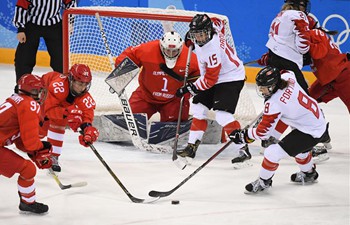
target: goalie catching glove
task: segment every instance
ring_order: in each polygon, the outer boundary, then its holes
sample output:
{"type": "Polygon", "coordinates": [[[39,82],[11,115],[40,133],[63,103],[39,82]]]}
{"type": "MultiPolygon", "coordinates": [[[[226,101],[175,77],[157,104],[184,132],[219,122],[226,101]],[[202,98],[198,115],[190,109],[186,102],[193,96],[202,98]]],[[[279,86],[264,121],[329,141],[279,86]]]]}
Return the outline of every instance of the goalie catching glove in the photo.
{"type": "Polygon", "coordinates": [[[82,132],[80,133],[82,133],[79,137],[79,141],[81,145],[82,145],[85,147],[90,147],[88,146],[97,140],[99,135],[99,131],[94,127],[90,124],[86,123],[81,126],[82,132]]]}
{"type": "Polygon", "coordinates": [[[229,133],[229,138],[236,144],[238,144],[251,143],[255,141],[254,139],[250,139],[248,135],[248,130],[246,129],[240,130],[242,129],[236,129],[238,130],[234,130],[230,135],[229,133]]]}
{"type": "Polygon", "coordinates": [[[82,110],[78,109],[75,105],[72,105],[67,108],[66,109],[65,114],[64,112],[64,117],[67,119],[68,125],[74,132],[77,132],[78,128],[81,126],[82,122],[82,118],[83,114],[82,110]]]}
{"type": "Polygon", "coordinates": [[[36,164],[38,168],[42,169],[46,169],[51,168],[52,164],[51,153],[52,155],[52,147],[51,143],[46,141],[42,141],[44,147],[42,149],[29,153],[28,154],[28,155],[32,161],[36,164]]]}
{"type": "Polygon", "coordinates": [[[192,83],[187,83],[186,85],[182,87],[177,90],[176,95],[177,97],[181,97],[187,93],[189,92],[192,96],[194,96],[199,92],[195,85],[192,83]]]}

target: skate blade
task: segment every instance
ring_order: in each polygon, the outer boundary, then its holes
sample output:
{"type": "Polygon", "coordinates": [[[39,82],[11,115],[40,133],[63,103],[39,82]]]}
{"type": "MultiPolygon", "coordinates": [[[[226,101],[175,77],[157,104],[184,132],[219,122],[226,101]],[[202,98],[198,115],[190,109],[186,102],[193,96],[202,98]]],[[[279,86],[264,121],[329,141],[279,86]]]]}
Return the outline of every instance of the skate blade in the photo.
{"type": "Polygon", "coordinates": [[[250,161],[251,160],[249,160],[239,163],[234,163],[232,164],[234,169],[241,169],[245,168],[254,166],[253,165],[250,161]]]}
{"type": "Polygon", "coordinates": [[[307,186],[318,183],[318,180],[314,180],[316,181],[301,182],[299,182],[291,181],[291,183],[296,185],[307,186]]]}
{"type": "Polygon", "coordinates": [[[329,159],[330,158],[328,154],[329,153],[324,153],[326,154],[322,154],[315,157],[313,157],[313,162],[317,164],[318,163],[324,162],[325,161],[329,159]]]}
{"type": "Polygon", "coordinates": [[[245,189],[244,194],[249,195],[262,195],[267,194],[270,188],[267,188],[261,191],[255,192],[250,192],[246,190],[245,189]]]}
{"type": "Polygon", "coordinates": [[[36,213],[28,211],[21,211],[20,209],[19,214],[22,215],[31,216],[29,215],[38,216],[42,216],[48,214],[48,211],[43,213],[36,213]]]}

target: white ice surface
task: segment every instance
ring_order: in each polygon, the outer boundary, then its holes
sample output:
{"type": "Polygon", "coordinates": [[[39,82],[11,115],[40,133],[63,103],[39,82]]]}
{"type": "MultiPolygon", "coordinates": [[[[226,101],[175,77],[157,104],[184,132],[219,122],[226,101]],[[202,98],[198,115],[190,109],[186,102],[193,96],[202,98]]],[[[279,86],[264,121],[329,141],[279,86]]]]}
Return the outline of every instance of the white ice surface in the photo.
{"type": "MultiPolygon", "coordinates": [[[[59,175],[63,184],[85,181],[89,184],[85,187],[60,190],[53,178],[47,175],[46,171],[38,170],[36,178],[37,201],[48,204],[50,209],[48,214],[41,216],[19,214],[18,207],[19,199],[17,195],[17,174],[10,179],[0,176],[0,225],[40,225],[45,224],[56,225],[93,225],[97,224],[110,225],[165,225],[224,225],[228,224],[265,225],[340,225],[349,224],[349,115],[341,100],[337,99],[327,104],[321,105],[329,122],[333,148],[330,152],[330,159],[316,167],[319,174],[319,183],[303,186],[292,184],[289,180],[291,174],[299,170],[292,159],[282,160],[273,180],[273,186],[268,192],[257,195],[244,195],[244,186],[258,177],[262,157],[259,153],[259,143],[251,145],[253,167],[237,170],[233,169],[230,161],[237,153],[232,145],[170,196],[151,204],[133,204],[91,150],[79,145],[76,133],[68,131],[65,140],[63,154],[60,159],[63,171],[59,175]],[[172,205],[170,200],[180,200],[180,205],[172,205]]],[[[171,162],[171,155],[149,153],[136,149],[130,145],[123,146],[96,142],[95,147],[131,194],[139,198],[147,198],[150,190],[166,191],[172,189],[201,165],[214,153],[219,149],[222,145],[201,145],[192,166],[181,171],[171,162]]],[[[15,77],[13,66],[0,64],[0,97],[1,102],[12,93],[15,77]]],[[[262,107],[262,99],[257,96],[254,87],[250,85],[249,91],[258,112],[262,107]]],[[[34,69],[39,75],[49,69],[45,68],[34,69]]]]}

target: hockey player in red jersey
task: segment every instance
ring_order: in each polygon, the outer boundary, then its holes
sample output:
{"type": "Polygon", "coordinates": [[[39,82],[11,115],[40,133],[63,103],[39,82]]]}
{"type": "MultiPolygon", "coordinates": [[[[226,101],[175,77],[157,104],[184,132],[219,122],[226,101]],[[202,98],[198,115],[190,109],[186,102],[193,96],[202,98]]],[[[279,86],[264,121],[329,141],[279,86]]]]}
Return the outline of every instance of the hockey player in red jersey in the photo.
{"type": "Polygon", "coordinates": [[[92,124],[94,116],[95,102],[94,100],[88,91],[91,85],[92,76],[89,66],[82,64],[75,64],[70,69],[67,75],[56,72],[50,72],[43,75],[43,80],[45,81],[48,91],[48,95],[44,105],[45,118],[45,122],[42,128],[41,135],[43,136],[47,136],[47,140],[52,143],[53,150],[52,155],[53,162],[52,169],[57,172],[61,172],[61,168],[58,162],[58,158],[62,152],[63,140],[65,132],[65,129],[67,125],[76,133],[80,127],[82,133],[79,137],[80,144],[86,147],[96,141],[99,135],[98,131],[92,124]]]}
{"type": "MultiPolygon", "coordinates": [[[[142,68],[138,78],[139,86],[132,94],[129,100],[132,112],[135,113],[146,113],[149,119],[154,113],[160,112],[160,122],[175,122],[178,118],[180,103],[180,99],[175,97],[176,90],[182,86],[185,73],[188,48],[183,45],[183,41],[181,37],[177,32],[172,31],[164,34],[160,40],[155,40],[125,49],[117,58],[115,62],[116,67],[127,56],[137,65],[142,68]],[[178,75],[174,79],[168,71],[170,70],[178,75]]],[[[193,52],[188,74],[190,80],[200,74],[197,63],[196,56],[193,52]]],[[[187,95],[183,104],[183,109],[181,117],[182,122],[188,120],[189,114],[189,95],[187,95]]]]}
{"type": "Polygon", "coordinates": [[[342,53],[337,45],[328,36],[329,32],[320,27],[315,29],[310,30],[310,55],[313,63],[310,66],[317,79],[311,86],[309,89],[310,95],[319,102],[328,102],[335,98],[339,97],[346,106],[350,114],[350,62],[349,55],[342,53]]]}
{"type": "Polygon", "coordinates": [[[262,191],[270,187],[272,183],[272,178],[278,168],[280,159],[290,156],[294,157],[301,171],[291,175],[291,181],[299,183],[314,182],[319,177],[314,167],[310,150],[318,143],[323,141],[329,139],[328,126],[323,114],[316,101],[305,92],[298,83],[293,72],[285,70],[281,71],[273,67],[268,66],[259,71],[256,77],[257,88],[259,92],[264,98],[265,104],[262,119],[257,126],[242,130],[235,130],[228,136],[236,143],[252,143],[255,139],[265,140],[270,137],[280,120],[289,126],[293,127],[292,131],[288,134],[280,141],[267,147],[264,152],[264,157],[260,171],[259,178],[245,187],[247,193],[254,193],[262,191]]]}
{"type": "Polygon", "coordinates": [[[52,163],[51,158],[52,147],[50,143],[45,141],[40,141],[39,134],[39,123],[41,120],[41,108],[40,104],[44,101],[47,93],[43,82],[41,78],[35,75],[29,74],[25,74],[18,80],[18,94],[14,94],[10,97],[6,99],[4,103],[0,105],[0,175],[10,178],[16,173],[19,174],[17,182],[17,186],[20,199],[19,210],[25,212],[30,212],[40,214],[48,211],[48,206],[42,203],[36,202],[36,189],[35,182],[36,168],[33,162],[41,169],[45,169],[50,168],[52,163]],[[24,158],[13,151],[6,147],[14,143],[18,149],[27,153],[31,161],[24,158]]]}
{"type": "MultiPolygon", "coordinates": [[[[186,45],[194,45],[194,50],[197,56],[199,66],[201,74],[200,78],[193,83],[189,83],[177,91],[177,96],[181,97],[183,94],[190,93],[194,95],[193,102],[190,109],[193,113],[193,120],[191,125],[188,144],[186,148],[177,150],[177,155],[189,159],[194,158],[198,147],[207,128],[207,113],[212,108],[216,113],[215,119],[224,129],[227,134],[231,133],[234,130],[240,128],[240,123],[235,119],[233,115],[235,111],[240,93],[244,85],[245,75],[245,70],[242,62],[238,57],[234,49],[226,42],[225,35],[224,22],[216,18],[211,19],[207,14],[196,14],[189,25],[190,29],[186,36],[186,45]]],[[[241,144],[239,147],[241,156],[232,160],[232,163],[237,163],[251,158],[247,145],[241,144]]]]}
{"type": "Polygon", "coordinates": [[[310,4],[309,0],[285,0],[281,10],[271,24],[269,34],[269,38],[266,46],[269,50],[269,52],[264,54],[258,61],[259,64],[263,66],[269,65],[281,69],[292,70],[295,74],[298,82],[305,91],[308,92],[308,85],[301,71],[303,64],[303,55],[309,51],[310,45],[308,33],[309,29],[307,15],[310,11],[310,4]]]}

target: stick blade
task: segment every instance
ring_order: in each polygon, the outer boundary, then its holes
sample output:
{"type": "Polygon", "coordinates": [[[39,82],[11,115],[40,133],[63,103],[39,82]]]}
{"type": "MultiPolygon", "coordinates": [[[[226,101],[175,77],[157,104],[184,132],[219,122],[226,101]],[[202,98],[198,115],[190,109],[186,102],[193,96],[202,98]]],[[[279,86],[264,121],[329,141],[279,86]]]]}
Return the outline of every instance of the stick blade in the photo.
{"type": "Polygon", "coordinates": [[[159,195],[158,197],[157,195],[156,197],[148,199],[141,199],[134,197],[132,197],[130,198],[132,202],[137,203],[146,203],[144,204],[152,203],[160,199],[159,195]]]}
{"type": "Polygon", "coordinates": [[[88,183],[84,181],[83,182],[79,182],[77,183],[71,184],[71,187],[80,187],[87,186],[88,183]]]}
{"type": "Polygon", "coordinates": [[[178,157],[174,160],[173,161],[173,162],[176,166],[182,170],[186,168],[187,164],[184,160],[179,157],[178,157]]]}
{"type": "Polygon", "coordinates": [[[149,192],[149,196],[153,197],[157,197],[162,198],[160,197],[165,197],[171,194],[173,192],[165,192],[155,191],[153,190],[149,192]]]}

